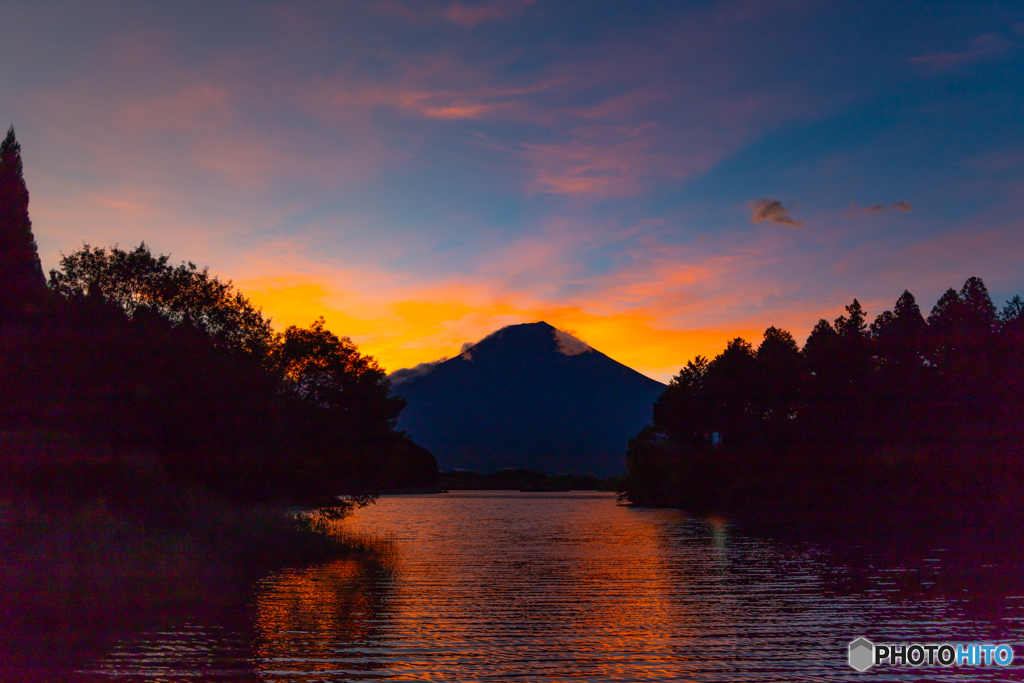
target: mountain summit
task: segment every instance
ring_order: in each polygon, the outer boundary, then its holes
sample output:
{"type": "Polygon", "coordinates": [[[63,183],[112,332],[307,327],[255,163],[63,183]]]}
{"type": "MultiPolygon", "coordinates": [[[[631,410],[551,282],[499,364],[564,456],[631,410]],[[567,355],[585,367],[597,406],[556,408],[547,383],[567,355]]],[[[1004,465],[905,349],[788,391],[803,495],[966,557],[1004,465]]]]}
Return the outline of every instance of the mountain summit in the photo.
{"type": "Polygon", "coordinates": [[[503,327],[448,361],[393,373],[394,391],[409,401],[399,420],[399,427],[435,454],[442,469],[461,468],[490,473],[504,468],[527,468],[549,473],[590,474],[608,476],[623,473],[626,442],[651,420],[653,404],[665,386],[604,355],[573,336],[546,323],[542,322],[503,327]]]}

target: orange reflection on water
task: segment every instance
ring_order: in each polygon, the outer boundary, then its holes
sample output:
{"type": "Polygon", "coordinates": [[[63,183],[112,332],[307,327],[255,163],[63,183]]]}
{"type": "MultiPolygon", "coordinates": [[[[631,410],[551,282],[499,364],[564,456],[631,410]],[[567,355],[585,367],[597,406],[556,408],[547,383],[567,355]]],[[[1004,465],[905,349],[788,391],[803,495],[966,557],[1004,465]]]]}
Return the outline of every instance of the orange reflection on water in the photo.
{"type": "Polygon", "coordinates": [[[386,582],[380,580],[389,573],[382,563],[351,559],[343,559],[309,567],[286,570],[263,582],[255,600],[255,652],[258,671],[340,672],[350,667],[357,671],[380,668],[347,651],[339,653],[339,643],[354,649],[374,638],[387,617],[386,582]]]}
{"type": "MultiPolygon", "coordinates": [[[[349,678],[384,675],[393,678],[476,680],[486,678],[536,677],[561,680],[600,673],[601,678],[638,670],[656,678],[673,677],[690,657],[674,647],[680,624],[696,625],[691,613],[701,605],[681,604],[674,598],[688,583],[686,567],[667,567],[660,524],[622,524],[623,511],[608,494],[536,495],[464,492],[450,496],[382,499],[376,508],[360,511],[351,526],[358,531],[393,531],[400,547],[393,565],[368,568],[348,560],[286,573],[267,582],[257,599],[258,655],[261,671],[349,678]]],[[[652,513],[660,522],[679,513],[660,511],[652,513]]]]}

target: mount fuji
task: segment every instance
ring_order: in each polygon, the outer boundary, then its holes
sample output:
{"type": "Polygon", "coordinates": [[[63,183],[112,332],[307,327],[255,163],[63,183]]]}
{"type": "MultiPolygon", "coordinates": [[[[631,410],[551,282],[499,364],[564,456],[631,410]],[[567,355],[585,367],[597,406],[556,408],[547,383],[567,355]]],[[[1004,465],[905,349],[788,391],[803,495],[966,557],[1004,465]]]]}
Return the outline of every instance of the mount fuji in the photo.
{"type": "Polygon", "coordinates": [[[603,477],[621,474],[625,471],[624,455],[627,443],[651,419],[653,403],[666,386],[606,356],[575,337],[544,322],[508,326],[497,331],[448,361],[392,373],[393,392],[406,398],[408,404],[399,420],[398,427],[435,454],[441,469],[467,469],[486,473],[508,468],[526,468],[550,474],[589,474],[603,477]]]}

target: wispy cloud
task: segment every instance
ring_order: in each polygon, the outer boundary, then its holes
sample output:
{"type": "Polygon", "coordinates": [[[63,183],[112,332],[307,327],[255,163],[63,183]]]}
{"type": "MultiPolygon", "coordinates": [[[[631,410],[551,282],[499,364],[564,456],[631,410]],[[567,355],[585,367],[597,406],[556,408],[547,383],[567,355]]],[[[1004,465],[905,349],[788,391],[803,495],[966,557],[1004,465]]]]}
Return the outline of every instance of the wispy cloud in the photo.
{"type": "Polygon", "coordinates": [[[803,227],[804,223],[791,217],[788,208],[784,207],[780,201],[766,198],[752,201],[749,205],[752,211],[751,222],[755,224],[763,222],[780,225],[784,225],[795,228],[803,227]]]}
{"type": "Polygon", "coordinates": [[[965,165],[982,172],[999,172],[1013,170],[1024,166],[1024,148],[1011,148],[998,150],[984,154],[971,157],[964,162],[965,165]]]}
{"type": "Polygon", "coordinates": [[[388,377],[395,388],[411,380],[424,375],[431,371],[435,367],[448,360],[448,357],[443,357],[437,360],[421,363],[409,368],[402,368],[391,373],[388,377]]]}
{"type": "Polygon", "coordinates": [[[422,2],[422,0],[381,0],[375,4],[374,10],[378,13],[394,16],[412,24],[417,24],[445,22],[462,28],[473,29],[481,24],[510,18],[533,4],[538,0],[483,0],[479,2],[453,2],[449,4],[437,4],[422,2]]]}
{"type": "Polygon", "coordinates": [[[910,58],[912,64],[933,72],[949,71],[966,65],[970,65],[993,60],[1001,57],[1014,47],[1014,43],[994,33],[986,33],[979,36],[970,41],[966,50],[955,52],[944,51],[929,53],[910,58]]]}
{"type": "Polygon", "coordinates": [[[499,20],[518,13],[535,2],[537,0],[492,0],[488,2],[484,2],[473,4],[458,2],[451,4],[443,13],[444,18],[452,23],[471,28],[485,22],[499,20]]]}

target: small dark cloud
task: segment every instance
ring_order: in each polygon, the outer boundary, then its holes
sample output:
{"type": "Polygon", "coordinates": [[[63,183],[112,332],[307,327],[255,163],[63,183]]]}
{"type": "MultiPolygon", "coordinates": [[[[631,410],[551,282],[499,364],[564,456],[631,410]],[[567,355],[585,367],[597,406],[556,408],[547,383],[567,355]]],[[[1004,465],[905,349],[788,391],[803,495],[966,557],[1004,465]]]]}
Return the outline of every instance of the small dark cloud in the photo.
{"type": "Polygon", "coordinates": [[[400,369],[390,374],[388,377],[393,387],[399,386],[415,378],[425,375],[438,365],[448,360],[447,356],[430,362],[421,363],[411,368],[400,369]]]}
{"type": "Polygon", "coordinates": [[[852,217],[863,214],[871,215],[883,213],[889,211],[908,212],[914,210],[909,202],[903,201],[899,201],[887,206],[884,204],[876,204],[862,208],[855,202],[851,202],[845,215],[852,217]]]}
{"type": "Polygon", "coordinates": [[[792,218],[789,214],[789,209],[783,206],[780,201],[765,198],[753,201],[749,205],[752,211],[751,222],[757,224],[766,221],[773,224],[786,225],[791,227],[798,228],[803,226],[803,222],[792,218]]]}

